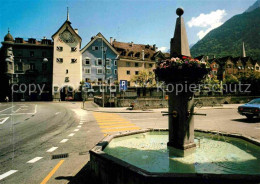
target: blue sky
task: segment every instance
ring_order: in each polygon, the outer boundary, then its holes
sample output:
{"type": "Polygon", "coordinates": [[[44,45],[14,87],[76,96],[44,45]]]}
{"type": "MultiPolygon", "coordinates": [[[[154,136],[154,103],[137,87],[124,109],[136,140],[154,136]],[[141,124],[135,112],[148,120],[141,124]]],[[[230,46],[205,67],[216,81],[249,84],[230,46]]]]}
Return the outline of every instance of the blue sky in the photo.
{"type": "Polygon", "coordinates": [[[66,19],[66,7],[69,6],[70,18],[73,27],[79,29],[79,34],[82,38],[82,46],[86,45],[92,36],[100,32],[109,40],[110,37],[116,38],[116,40],[124,42],[130,42],[146,44],[155,44],[163,50],[167,50],[169,47],[170,38],[173,37],[175,24],[177,16],[175,12],[178,7],[184,7],[184,17],[189,44],[195,43],[209,31],[214,28],[220,25],[234,15],[242,13],[257,0],[0,0],[0,40],[2,41],[7,32],[8,26],[13,37],[20,37],[27,38],[32,37],[40,39],[44,36],[51,37],[63,23],[66,19]]]}

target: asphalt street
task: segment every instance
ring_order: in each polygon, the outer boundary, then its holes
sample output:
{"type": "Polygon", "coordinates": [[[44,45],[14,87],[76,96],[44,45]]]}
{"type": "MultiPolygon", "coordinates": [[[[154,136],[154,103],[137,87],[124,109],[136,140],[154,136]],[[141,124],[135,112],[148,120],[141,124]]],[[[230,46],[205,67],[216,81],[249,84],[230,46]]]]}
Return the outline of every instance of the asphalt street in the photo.
{"type": "MultiPolygon", "coordinates": [[[[119,132],[136,130],[146,128],[168,128],[168,116],[162,116],[161,110],[156,110],[143,113],[131,113],[130,111],[118,112],[101,112],[92,102],[88,102],[84,105],[87,110],[82,110],[82,103],[78,102],[39,102],[35,103],[31,102],[0,104],[0,183],[9,184],[32,184],[37,183],[43,184],[47,183],[56,184],[70,183],[74,184],[87,183],[95,183],[90,176],[89,165],[89,155],[88,151],[106,135],[119,132]]],[[[232,108],[204,108],[195,110],[199,113],[204,113],[208,116],[195,116],[195,128],[207,130],[214,130],[232,133],[239,133],[260,140],[260,119],[255,119],[250,121],[237,113],[237,106],[232,106],[232,108]]]]}
{"type": "Polygon", "coordinates": [[[93,118],[86,111],[81,109],[81,103],[72,103],[9,103],[0,105],[0,150],[0,183],[16,184],[25,183],[68,183],[87,163],[89,158],[88,150],[92,148],[96,142],[97,142],[104,136],[99,129],[93,118]],[[61,158],[53,159],[53,156],[64,154],[66,158],[61,158]]]}

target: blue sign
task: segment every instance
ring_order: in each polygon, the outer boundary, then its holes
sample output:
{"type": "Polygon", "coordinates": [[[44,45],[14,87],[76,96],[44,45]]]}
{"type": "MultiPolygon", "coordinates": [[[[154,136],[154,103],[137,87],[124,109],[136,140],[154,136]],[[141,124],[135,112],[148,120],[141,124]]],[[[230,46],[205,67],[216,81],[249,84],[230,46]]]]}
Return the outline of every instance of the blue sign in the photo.
{"type": "Polygon", "coordinates": [[[87,82],[85,82],[85,87],[87,88],[91,88],[91,84],[87,82]]]}
{"type": "Polygon", "coordinates": [[[127,80],[120,80],[120,90],[126,91],[127,90],[127,86],[128,84],[127,80]]]}

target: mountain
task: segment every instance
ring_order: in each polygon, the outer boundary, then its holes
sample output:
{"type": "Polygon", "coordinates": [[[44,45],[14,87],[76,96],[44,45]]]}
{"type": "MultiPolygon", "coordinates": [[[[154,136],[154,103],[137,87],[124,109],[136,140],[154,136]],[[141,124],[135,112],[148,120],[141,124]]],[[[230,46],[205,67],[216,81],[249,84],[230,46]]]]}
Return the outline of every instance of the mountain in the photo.
{"type": "Polygon", "coordinates": [[[250,12],[260,7],[260,0],[257,0],[253,5],[248,8],[245,12],[250,12]]]}
{"type": "Polygon", "coordinates": [[[217,57],[231,56],[236,57],[242,55],[242,43],[245,42],[246,55],[251,57],[260,61],[260,8],[257,8],[249,12],[245,12],[242,14],[236,15],[231,18],[219,27],[211,31],[202,39],[197,42],[191,49],[191,53],[194,58],[201,55],[206,55],[210,56],[214,55],[217,57]]]}
{"type": "Polygon", "coordinates": [[[193,43],[189,45],[190,50],[195,44],[193,43]]]}

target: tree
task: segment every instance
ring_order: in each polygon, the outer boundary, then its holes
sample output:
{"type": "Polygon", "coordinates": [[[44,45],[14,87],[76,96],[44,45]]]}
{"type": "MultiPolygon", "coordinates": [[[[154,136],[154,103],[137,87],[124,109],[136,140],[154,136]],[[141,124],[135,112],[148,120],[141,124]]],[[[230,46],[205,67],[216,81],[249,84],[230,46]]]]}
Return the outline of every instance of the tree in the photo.
{"type": "Polygon", "coordinates": [[[154,81],[155,77],[155,75],[153,71],[149,70],[143,70],[141,71],[140,71],[138,75],[136,75],[131,78],[131,82],[134,82],[141,87],[146,87],[150,86],[150,87],[155,85],[154,81]]]}

